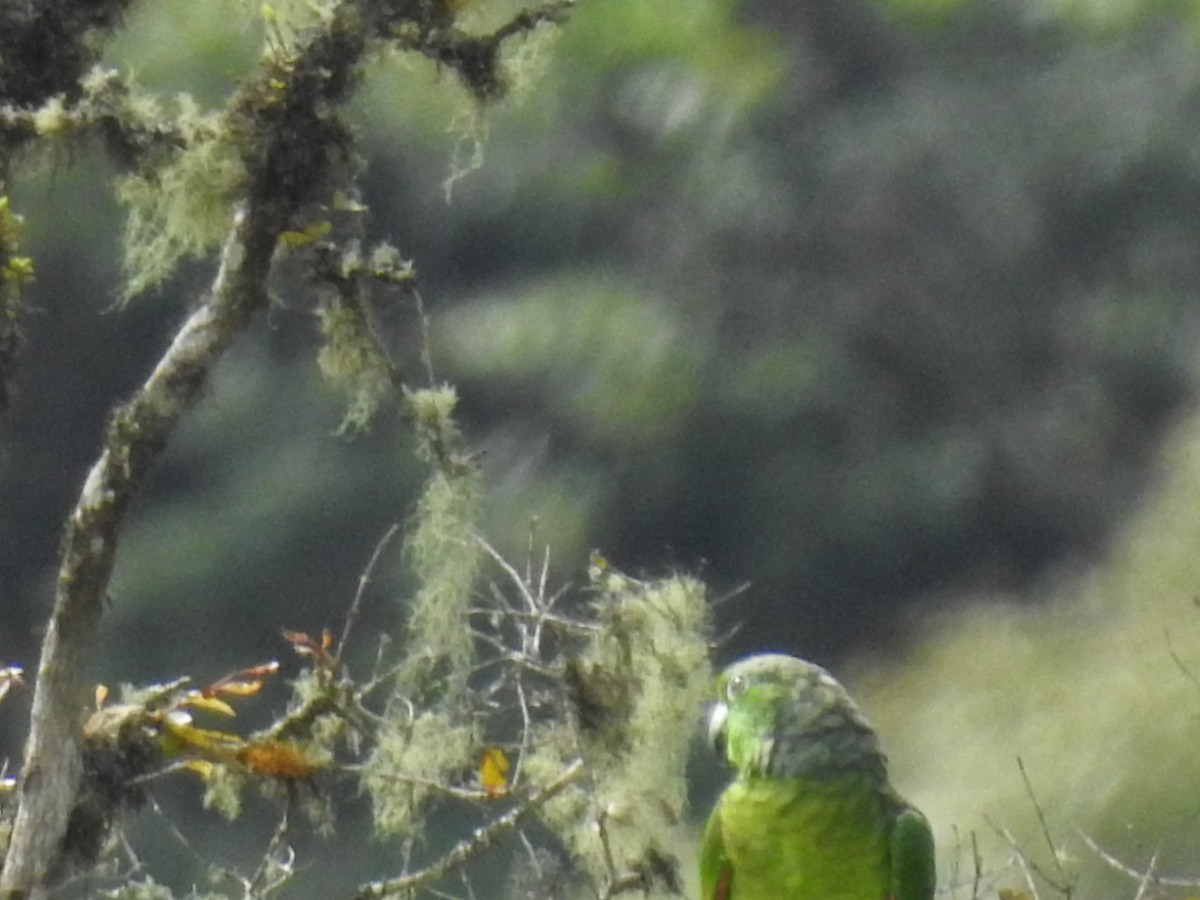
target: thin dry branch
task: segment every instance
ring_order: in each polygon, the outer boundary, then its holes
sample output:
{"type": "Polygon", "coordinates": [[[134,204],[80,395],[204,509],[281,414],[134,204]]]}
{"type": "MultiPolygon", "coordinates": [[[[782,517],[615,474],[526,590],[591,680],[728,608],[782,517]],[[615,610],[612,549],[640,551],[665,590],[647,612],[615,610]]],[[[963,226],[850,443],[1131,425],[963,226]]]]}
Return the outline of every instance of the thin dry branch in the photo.
{"type": "Polygon", "coordinates": [[[377,543],[367,564],[360,576],[358,586],[344,620],[342,631],[333,654],[335,660],[341,664],[344,651],[360,612],[364,595],[385,550],[400,532],[400,523],[393,523],[377,543]]]}
{"type": "Polygon", "coordinates": [[[531,794],[502,816],[475,831],[470,838],[463,840],[432,864],[416,872],[390,879],[371,882],[360,887],[354,896],[355,900],[365,900],[400,895],[432,884],[487,850],[497,840],[515,830],[520,822],[580,778],[584,771],[583,760],[576,760],[545,786],[531,794]]]}
{"type": "Polygon", "coordinates": [[[1017,763],[1026,793],[1034,807],[1042,835],[1048,849],[1055,868],[1056,879],[1046,878],[1050,885],[1069,898],[1073,892],[1073,880],[1062,866],[1059,849],[1055,843],[1043,808],[1035,793],[1022,758],[1018,755],[1017,763]]]}
{"type": "Polygon", "coordinates": [[[1187,878],[1160,875],[1156,873],[1157,854],[1152,858],[1149,866],[1144,870],[1140,870],[1120,860],[1102,848],[1087,833],[1079,832],[1081,838],[1090,850],[1099,858],[1116,871],[1139,883],[1139,896],[1143,892],[1144,886],[1151,883],[1159,886],[1187,888],[1193,889],[1200,888],[1200,878],[1187,878]]]}

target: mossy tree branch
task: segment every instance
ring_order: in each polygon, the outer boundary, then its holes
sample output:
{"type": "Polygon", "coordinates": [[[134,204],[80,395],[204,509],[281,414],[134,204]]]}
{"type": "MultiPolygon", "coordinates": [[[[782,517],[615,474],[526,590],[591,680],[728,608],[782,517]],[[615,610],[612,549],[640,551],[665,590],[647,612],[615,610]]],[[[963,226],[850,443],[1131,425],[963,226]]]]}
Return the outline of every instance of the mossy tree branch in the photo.
{"type": "Polygon", "coordinates": [[[220,269],[209,298],[191,315],[135,398],[116,412],[110,424],[105,449],[89,473],[67,525],[53,609],[38,668],[29,735],[21,777],[20,803],[0,885],[0,898],[26,897],[50,876],[60,841],[66,829],[80,772],[80,714],[85,704],[86,674],[113,567],[120,527],[130,505],[165,446],[176,424],[195,403],[209,371],[255,311],[265,304],[267,276],[279,226],[278,212],[251,207],[239,212],[223,253],[220,269]]]}
{"type": "MultiPolygon", "coordinates": [[[[411,286],[412,268],[386,246],[363,260],[345,243],[313,246],[319,285],[335,288],[325,319],[342,327],[341,353],[402,399],[432,473],[405,550],[422,587],[412,601],[406,657],[359,690],[338,662],[358,606],[353,605],[335,654],[321,663],[291,712],[260,737],[280,753],[293,743],[325,747],[334,731],[353,731],[351,754],[366,762],[339,768],[331,750],[304,772],[261,769],[262,777],[303,778],[316,769],[357,774],[370,790],[380,833],[419,827],[429,786],[466,796],[455,784],[474,764],[486,737],[488,754],[515,757],[512,778],[479,775],[488,803],[511,792],[516,805],[424,868],[359,886],[359,896],[388,896],[434,885],[534,816],[552,829],[607,898],[655,882],[679,894],[676,864],[660,839],[678,821],[688,719],[706,679],[704,591],[686,578],[636,583],[602,566],[581,621],[552,611],[561,593],[547,594],[544,571],[536,583],[505,564],[519,601],[494,586],[494,608],[482,613],[471,606],[485,548],[476,537],[478,467],[456,438],[453,389],[436,384],[425,347],[430,387],[414,391],[402,383],[383,346],[374,347],[364,280],[411,286]],[[365,705],[366,694],[383,682],[391,688],[381,713],[365,705]],[[628,805],[632,797],[650,809],[610,821],[608,810],[628,805]]],[[[271,41],[260,72],[240,86],[222,113],[189,120],[148,114],[116,74],[75,70],[74,81],[37,111],[0,93],[0,150],[52,135],[99,134],[113,159],[151,194],[165,185],[216,212],[197,253],[223,242],[217,275],[144,384],[111,418],[102,452],[86,479],[64,534],[54,607],[42,648],[13,828],[0,878],[0,900],[40,897],[75,865],[96,860],[67,854],[93,767],[82,763],[86,679],[97,626],[102,617],[124,517],[183,417],[195,406],[214,364],[266,304],[273,257],[282,242],[305,246],[315,232],[304,223],[356,174],[357,144],[338,111],[357,83],[358,63],[372,42],[387,41],[450,66],[478,101],[492,100],[505,90],[498,54],[503,40],[563,18],[572,0],[554,0],[518,15],[488,36],[458,30],[448,3],[383,0],[331,0],[308,32],[271,41]],[[215,188],[202,152],[215,145],[223,181],[215,188]],[[203,177],[154,179],[183,160],[203,177]]],[[[178,226],[185,238],[198,229],[186,205],[156,205],[139,195],[151,255],[169,256],[152,232],[178,226]]],[[[224,746],[216,767],[246,762],[224,746]]],[[[135,784],[160,772],[134,772],[135,784]]]]}
{"type": "Polygon", "coordinates": [[[345,2],[328,21],[328,25],[288,60],[269,60],[264,73],[233,99],[229,127],[241,127],[248,178],[244,198],[234,217],[211,292],[186,321],[146,382],[130,402],[118,409],[109,424],[105,448],[88,475],[66,529],[52,615],[42,648],[21,778],[19,806],[0,882],[0,898],[40,897],[56,872],[56,857],[71,814],[81,770],[80,714],[85,705],[86,675],[113,568],[120,528],[130,505],[184,414],[195,405],[209,372],[240,331],[267,302],[267,282],[278,237],[300,206],[315,199],[314,191],[326,183],[331,165],[343,158],[345,132],[329,109],[345,97],[366,40],[351,26],[356,17],[356,5],[345,2]]]}

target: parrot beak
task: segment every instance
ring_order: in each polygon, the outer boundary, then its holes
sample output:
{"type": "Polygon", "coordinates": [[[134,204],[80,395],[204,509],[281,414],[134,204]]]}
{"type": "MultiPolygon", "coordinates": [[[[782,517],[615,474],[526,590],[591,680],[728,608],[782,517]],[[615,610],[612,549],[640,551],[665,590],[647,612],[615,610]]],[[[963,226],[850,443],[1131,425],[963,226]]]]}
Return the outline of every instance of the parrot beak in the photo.
{"type": "Polygon", "coordinates": [[[725,754],[725,728],[728,716],[728,706],[724,703],[718,703],[713,706],[708,715],[707,734],[708,742],[718,755],[724,758],[725,754]]]}

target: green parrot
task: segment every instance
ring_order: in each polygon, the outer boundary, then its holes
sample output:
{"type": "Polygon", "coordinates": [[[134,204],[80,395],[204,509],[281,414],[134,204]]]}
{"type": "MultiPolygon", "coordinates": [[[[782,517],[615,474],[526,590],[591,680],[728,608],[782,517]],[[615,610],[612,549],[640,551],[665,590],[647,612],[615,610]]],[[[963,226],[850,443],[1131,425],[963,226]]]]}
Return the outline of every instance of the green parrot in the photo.
{"type": "Polygon", "coordinates": [[[704,830],[700,858],[702,900],[930,900],[936,883],[932,833],[926,818],[897,794],[888,782],[885,757],[873,729],[843,687],[824,668],[790,656],[768,653],[747,658],[726,669],[717,679],[718,699],[709,719],[709,735],[737,775],[720,797],[704,830]]]}

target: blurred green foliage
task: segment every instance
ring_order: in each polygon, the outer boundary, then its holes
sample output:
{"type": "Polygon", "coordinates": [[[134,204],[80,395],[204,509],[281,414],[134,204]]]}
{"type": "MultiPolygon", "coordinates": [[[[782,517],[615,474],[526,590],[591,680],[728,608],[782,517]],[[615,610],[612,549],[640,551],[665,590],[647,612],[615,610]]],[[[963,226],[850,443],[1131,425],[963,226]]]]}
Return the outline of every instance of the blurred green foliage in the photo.
{"type": "Polygon", "coordinates": [[[1152,864],[1160,877],[1196,877],[1195,746],[1200,730],[1200,608],[1198,604],[1200,520],[1200,430],[1193,419],[1171,435],[1162,458],[1166,475],[1114,539],[1102,563],[1036,591],[1037,606],[1023,606],[1019,597],[983,593],[938,616],[902,663],[858,672],[864,703],[879,728],[898,776],[938,826],[944,873],[958,860],[964,885],[971,877],[970,833],[978,834],[990,883],[1022,888],[1022,874],[1006,864],[1013,851],[995,826],[1009,827],[1038,866],[1053,872],[1033,800],[1024,788],[1018,764],[1021,760],[1055,841],[1078,880],[1078,896],[1131,896],[1137,885],[1102,862],[1085,843],[1084,836],[1140,872],[1152,864]]]}

